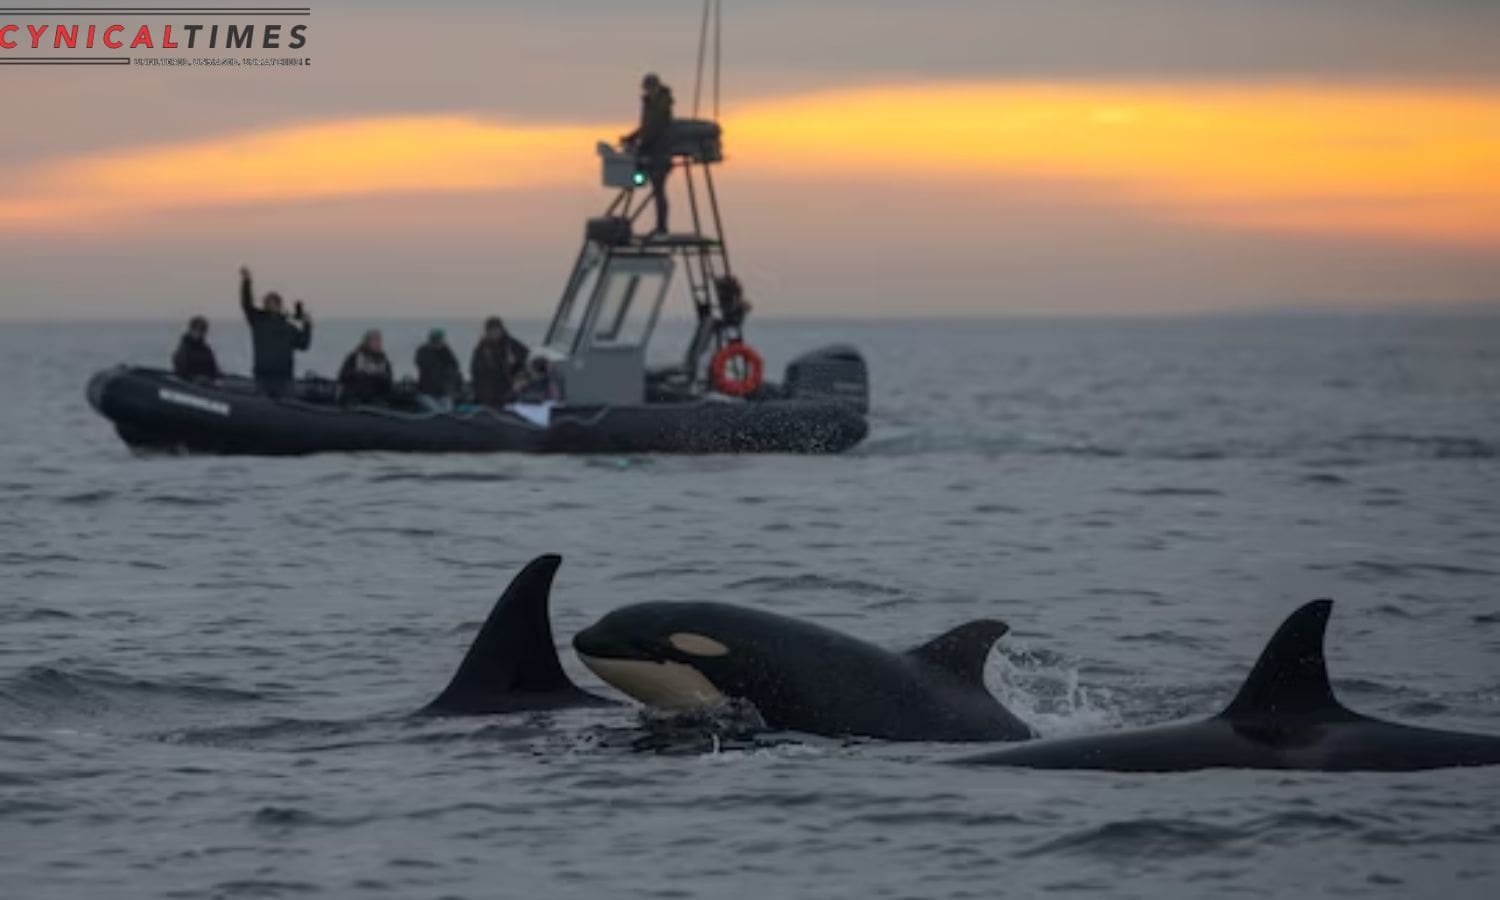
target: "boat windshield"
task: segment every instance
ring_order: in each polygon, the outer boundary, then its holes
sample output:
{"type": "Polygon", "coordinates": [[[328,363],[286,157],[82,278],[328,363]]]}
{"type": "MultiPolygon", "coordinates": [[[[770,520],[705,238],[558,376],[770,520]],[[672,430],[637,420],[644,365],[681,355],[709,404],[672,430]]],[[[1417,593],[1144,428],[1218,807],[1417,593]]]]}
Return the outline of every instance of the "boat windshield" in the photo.
{"type": "Polygon", "coordinates": [[[647,272],[611,278],[605,286],[593,332],[593,343],[627,346],[638,346],[646,343],[655,318],[658,299],[665,289],[665,272],[647,272]]]}
{"type": "Polygon", "coordinates": [[[596,288],[601,268],[597,259],[586,265],[577,277],[577,282],[563,299],[548,334],[546,343],[548,347],[566,355],[572,353],[589,307],[589,301],[596,288]]]}

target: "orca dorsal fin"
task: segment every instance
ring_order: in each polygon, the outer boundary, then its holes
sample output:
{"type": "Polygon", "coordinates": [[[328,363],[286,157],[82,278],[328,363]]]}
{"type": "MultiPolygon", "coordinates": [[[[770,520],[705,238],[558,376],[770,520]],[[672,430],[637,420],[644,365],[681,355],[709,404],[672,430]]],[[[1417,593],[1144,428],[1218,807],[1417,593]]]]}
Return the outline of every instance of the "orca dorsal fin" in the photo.
{"type": "Polygon", "coordinates": [[[537,557],[516,575],[479,630],[448,686],[423,712],[442,714],[479,714],[580,705],[602,702],[576,687],[563,670],[556,651],[549,615],[550,590],[562,557],[552,554],[537,557]]]}
{"type": "Polygon", "coordinates": [[[958,626],[907,652],[907,656],[925,665],[948,673],[961,680],[983,686],[984,667],[990,653],[996,642],[1010,630],[1006,623],[992,619],[980,619],[958,626]]]}
{"type": "Polygon", "coordinates": [[[1332,607],[1332,600],[1320,599],[1305,604],[1287,618],[1272,637],[1234,699],[1220,715],[1225,718],[1271,714],[1349,713],[1335,698],[1328,676],[1324,653],[1324,638],[1332,607]]]}

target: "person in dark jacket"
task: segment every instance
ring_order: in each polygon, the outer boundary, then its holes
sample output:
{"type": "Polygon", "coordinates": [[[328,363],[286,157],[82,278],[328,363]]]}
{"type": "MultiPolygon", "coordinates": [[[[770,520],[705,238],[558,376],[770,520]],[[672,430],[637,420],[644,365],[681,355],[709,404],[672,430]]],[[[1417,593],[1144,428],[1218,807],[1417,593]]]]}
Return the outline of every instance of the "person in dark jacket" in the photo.
{"type": "Polygon", "coordinates": [[[202,316],[195,316],[190,319],[187,327],[172,357],[173,371],[180,378],[192,380],[201,379],[216,379],[221,375],[213,349],[207,344],[208,320],[202,316]]]}
{"type": "Polygon", "coordinates": [[[259,309],[255,305],[250,271],[241,267],[241,306],[252,333],[253,357],[252,373],[261,389],[272,396],[280,396],[288,391],[294,376],[294,351],[308,349],[312,334],[312,323],[299,300],[290,319],[284,314],[281,296],[275,292],[267,292],[259,309]]]}
{"type": "Polygon", "coordinates": [[[359,345],[347,355],[341,367],[338,377],[342,398],[349,402],[362,403],[383,402],[390,398],[393,388],[393,370],[383,348],[383,339],[380,330],[372,329],[365,333],[359,345]]]}
{"type": "Polygon", "coordinates": [[[529,350],[522,342],[510,335],[499,317],[490,317],[485,323],[484,335],[476,346],[471,358],[470,371],[476,403],[499,408],[512,400],[516,381],[524,373],[529,350]]]}
{"type": "Polygon", "coordinates": [[[673,97],[671,91],[655,73],[648,73],[642,80],[642,108],[639,128],[620,139],[623,145],[633,148],[651,183],[656,216],[656,227],[650,236],[658,237],[668,234],[668,204],[664,185],[672,167],[672,158],[670,150],[670,134],[673,117],[673,97]]]}
{"type": "Polygon", "coordinates": [[[453,408],[454,399],[462,385],[462,372],[457,358],[447,343],[443,329],[432,329],[426,342],[416,350],[415,361],[418,372],[418,398],[422,404],[433,411],[447,411],[453,408]]]}

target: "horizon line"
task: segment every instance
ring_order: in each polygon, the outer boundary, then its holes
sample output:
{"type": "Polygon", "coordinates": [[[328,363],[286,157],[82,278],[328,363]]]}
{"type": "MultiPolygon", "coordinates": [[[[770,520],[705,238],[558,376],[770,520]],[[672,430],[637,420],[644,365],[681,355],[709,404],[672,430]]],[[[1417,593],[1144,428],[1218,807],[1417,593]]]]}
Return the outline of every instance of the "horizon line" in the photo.
{"type": "MultiPolygon", "coordinates": [[[[1278,305],[1220,309],[1053,312],[1021,311],[992,313],[915,311],[908,313],[878,312],[861,315],[838,313],[806,314],[758,314],[753,321],[781,324],[854,322],[889,323],[923,322],[1058,321],[1072,322],[1281,318],[1500,318],[1500,297],[1492,299],[1357,306],[1330,304],[1311,306],[1278,305]]],[[[141,324],[177,322],[183,312],[124,316],[82,315],[45,318],[24,316],[11,318],[0,312],[0,327],[24,325],[141,324]]],[[[447,321],[487,316],[494,313],[468,310],[425,313],[379,313],[363,316],[339,312],[313,316],[315,322],[414,322],[447,321]]],[[[502,313],[506,319],[523,322],[542,322],[552,319],[550,313],[502,313]]],[[[691,323],[691,315],[664,314],[661,321],[691,323]]],[[[228,318],[238,318],[238,308],[226,308],[228,318]]]]}

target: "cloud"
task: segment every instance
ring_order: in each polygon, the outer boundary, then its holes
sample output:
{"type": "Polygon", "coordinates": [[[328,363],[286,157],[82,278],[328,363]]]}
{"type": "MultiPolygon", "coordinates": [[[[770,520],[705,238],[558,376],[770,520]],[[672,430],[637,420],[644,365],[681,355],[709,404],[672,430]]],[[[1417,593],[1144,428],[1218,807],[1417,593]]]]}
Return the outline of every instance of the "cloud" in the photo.
{"type": "MultiPolygon", "coordinates": [[[[744,103],[726,112],[726,141],[734,170],[756,179],[860,182],[895,191],[933,183],[969,183],[978,191],[1020,179],[1092,185],[1095,201],[1129,207],[1145,217],[1227,228],[1371,236],[1476,246],[1500,246],[1500,90],[1415,88],[1146,84],[940,83],[843,89],[744,103]]],[[[194,210],[292,205],[320,199],[421,194],[464,194],[586,184],[596,177],[592,142],[617,130],[605,123],[555,124],[448,115],[406,115],[295,124],[17,166],[0,184],[0,232],[19,234],[118,229],[170,215],[191,217],[194,210]]]]}
{"type": "Polygon", "coordinates": [[[530,127],[451,116],[407,116],[305,124],[86,156],[18,169],[0,188],[0,229],[112,227],[162,213],[230,205],[258,205],[375,194],[473,192],[546,183],[548,169],[537,161],[581,156],[594,132],[560,127],[530,127]]]}
{"type": "MultiPolygon", "coordinates": [[[[1500,31],[1500,4],[1491,0],[1090,0],[831,0],[813,4],[789,0],[725,4],[724,97],[734,100],[862,85],[961,79],[974,82],[1283,83],[1500,86],[1500,59],[1493,36],[1500,31]]],[[[301,121],[460,113],[527,121],[626,121],[632,116],[634,90],[643,69],[655,69],[677,88],[684,106],[690,105],[698,34],[697,3],[689,0],[602,0],[412,3],[408,0],[320,0],[311,19],[310,67],[169,71],[140,66],[110,73],[50,66],[5,72],[6,90],[28,99],[25,116],[0,117],[0,166],[130,144],[183,139],[301,121]]]]}

